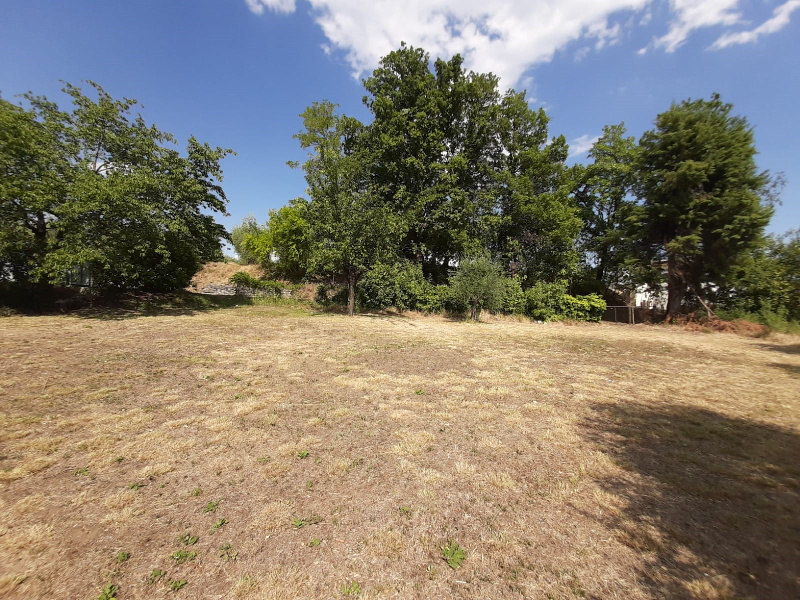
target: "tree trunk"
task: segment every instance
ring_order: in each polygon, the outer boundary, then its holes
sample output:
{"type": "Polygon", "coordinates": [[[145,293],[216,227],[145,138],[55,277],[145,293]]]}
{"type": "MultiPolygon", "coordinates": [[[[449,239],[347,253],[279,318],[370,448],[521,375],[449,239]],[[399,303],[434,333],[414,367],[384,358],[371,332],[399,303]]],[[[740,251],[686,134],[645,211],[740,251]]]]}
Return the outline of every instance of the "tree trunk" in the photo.
{"type": "Polygon", "coordinates": [[[667,267],[668,283],[668,296],[665,321],[668,323],[672,322],[676,316],[680,313],[684,297],[685,297],[687,287],[679,267],[677,258],[673,255],[669,255],[667,267]]]}
{"type": "Polygon", "coordinates": [[[354,316],[355,296],[356,278],[354,273],[351,269],[348,273],[348,299],[347,314],[352,317],[354,316]]]}
{"type": "Polygon", "coordinates": [[[478,303],[473,301],[471,305],[470,313],[472,321],[477,322],[479,313],[478,303]]]}

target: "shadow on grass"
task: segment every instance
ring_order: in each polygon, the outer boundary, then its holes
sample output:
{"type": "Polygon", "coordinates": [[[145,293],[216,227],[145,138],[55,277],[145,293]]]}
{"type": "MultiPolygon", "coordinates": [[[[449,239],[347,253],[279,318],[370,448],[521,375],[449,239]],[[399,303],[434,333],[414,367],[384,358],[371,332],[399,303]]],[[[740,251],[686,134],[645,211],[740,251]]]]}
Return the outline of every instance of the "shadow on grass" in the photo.
{"type": "Polygon", "coordinates": [[[774,344],[761,344],[760,347],[767,350],[786,353],[789,354],[800,354],[800,344],[790,344],[786,345],[774,344]]]}
{"type": "Polygon", "coordinates": [[[795,431],[721,415],[715,412],[684,406],[657,408],[632,404],[626,405],[595,405],[595,417],[585,424],[584,434],[599,449],[609,454],[629,474],[598,481],[604,490],[624,500],[618,509],[606,510],[602,519],[621,541],[641,554],[646,566],[638,575],[656,598],[800,598],[800,435],[795,431]]]}
{"type": "Polygon", "coordinates": [[[783,363],[769,363],[768,366],[769,366],[784,370],[790,374],[796,376],[800,376],[800,366],[787,364],[783,363]]]}

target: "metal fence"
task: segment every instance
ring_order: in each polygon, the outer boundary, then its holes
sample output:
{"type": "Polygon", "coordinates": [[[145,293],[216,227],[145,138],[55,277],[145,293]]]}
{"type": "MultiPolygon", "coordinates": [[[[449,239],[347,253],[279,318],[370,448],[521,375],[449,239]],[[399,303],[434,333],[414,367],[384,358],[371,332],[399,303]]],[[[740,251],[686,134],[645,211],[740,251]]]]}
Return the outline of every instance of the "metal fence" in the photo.
{"type": "Polygon", "coordinates": [[[608,306],[603,316],[603,320],[611,322],[632,324],[653,322],[657,320],[663,315],[660,309],[648,307],[640,307],[625,305],[608,306]]]}

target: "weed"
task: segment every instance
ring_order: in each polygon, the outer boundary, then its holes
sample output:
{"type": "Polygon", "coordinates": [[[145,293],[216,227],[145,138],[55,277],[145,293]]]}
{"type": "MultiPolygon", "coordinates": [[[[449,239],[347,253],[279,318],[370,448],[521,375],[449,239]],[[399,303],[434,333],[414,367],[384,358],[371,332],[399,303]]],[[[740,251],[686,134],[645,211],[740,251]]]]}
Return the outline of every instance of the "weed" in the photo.
{"type": "Polygon", "coordinates": [[[148,584],[153,584],[160,580],[167,575],[167,572],[159,569],[154,569],[149,576],[147,580],[148,584]]]}
{"type": "Polygon", "coordinates": [[[192,561],[196,559],[197,553],[184,550],[179,550],[170,555],[171,558],[175,560],[177,564],[181,564],[187,561],[192,561]]]}
{"type": "Polygon", "coordinates": [[[137,490],[144,486],[144,484],[132,482],[132,483],[129,484],[128,489],[135,490],[137,490]]]}
{"type": "Polygon", "coordinates": [[[220,528],[227,524],[228,522],[225,518],[221,518],[211,527],[211,531],[212,535],[214,533],[220,528]]]}
{"type": "Polygon", "coordinates": [[[448,540],[448,544],[442,548],[442,554],[444,559],[452,569],[456,569],[460,567],[463,561],[466,557],[466,552],[453,540],[448,540]]]}
{"type": "Polygon", "coordinates": [[[202,495],[202,488],[198,488],[200,487],[193,489],[191,493],[190,494],[191,496],[196,497],[202,495]]]}
{"type": "Polygon", "coordinates": [[[404,506],[400,506],[399,509],[400,513],[404,516],[409,517],[411,516],[412,510],[410,507],[404,506]]]}
{"type": "Polygon", "coordinates": [[[90,473],[88,467],[82,467],[84,468],[79,468],[74,471],[73,474],[75,476],[82,476],[80,475],[86,476],[90,473]]]}
{"type": "Polygon", "coordinates": [[[309,456],[309,451],[305,450],[297,452],[297,456],[298,458],[303,459],[309,456]]]}
{"type": "Polygon", "coordinates": [[[226,561],[235,561],[238,555],[238,551],[235,551],[231,545],[232,544],[225,544],[219,547],[219,554],[220,558],[226,561]]]}
{"type": "Polygon", "coordinates": [[[315,459],[315,464],[317,464],[318,465],[322,463],[322,459],[318,457],[318,458],[315,459]]]}
{"type": "Polygon", "coordinates": [[[321,544],[321,540],[316,538],[309,541],[308,544],[309,547],[315,547],[320,545],[321,544]]]}
{"type": "Polygon", "coordinates": [[[424,395],[424,390],[420,389],[419,389],[415,391],[416,396],[417,395],[424,395]]]}
{"type": "Polygon", "coordinates": [[[292,523],[295,528],[301,528],[308,524],[304,519],[296,518],[295,518],[292,523]]]}
{"type": "Polygon", "coordinates": [[[360,584],[356,581],[354,581],[349,584],[342,584],[341,589],[340,587],[341,593],[345,596],[358,596],[361,592],[360,584]]]}
{"type": "Polygon", "coordinates": [[[123,551],[121,551],[116,554],[115,558],[117,562],[122,563],[126,562],[130,557],[130,553],[123,551]]]}
{"type": "Polygon", "coordinates": [[[122,463],[124,461],[124,457],[120,456],[119,456],[115,458],[115,462],[120,463],[122,463]]]}
{"type": "Polygon", "coordinates": [[[307,482],[306,487],[308,490],[312,490],[314,483],[314,482],[310,480],[310,481],[307,482]]]}
{"type": "Polygon", "coordinates": [[[260,464],[266,464],[272,461],[270,456],[265,456],[260,458],[258,460],[259,465],[260,464]]]}
{"type": "Polygon", "coordinates": [[[175,592],[187,585],[187,581],[185,580],[171,580],[167,583],[172,591],[175,592]]]}
{"type": "Polygon", "coordinates": [[[238,400],[242,398],[242,394],[240,393],[241,394],[236,394],[234,397],[234,399],[238,400]]]}
{"type": "Polygon", "coordinates": [[[179,538],[179,542],[186,546],[191,546],[195,544],[199,541],[199,536],[194,536],[188,531],[186,534],[179,538]]]}
{"type": "Polygon", "coordinates": [[[97,600],[116,600],[116,595],[119,589],[117,585],[109,583],[103,588],[97,600]]]}
{"type": "Polygon", "coordinates": [[[221,501],[222,500],[219,500],[215,501],[211,501],[204,507],[203,512],[204,513],[212,513],[216,512],[217,509],[221,501]]]}

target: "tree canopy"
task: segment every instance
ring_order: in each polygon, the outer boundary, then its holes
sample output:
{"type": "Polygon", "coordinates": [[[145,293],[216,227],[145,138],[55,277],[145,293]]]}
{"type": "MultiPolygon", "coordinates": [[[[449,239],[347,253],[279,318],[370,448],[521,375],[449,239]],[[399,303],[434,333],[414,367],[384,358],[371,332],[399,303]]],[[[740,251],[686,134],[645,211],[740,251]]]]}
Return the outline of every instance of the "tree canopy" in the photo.
{"type": "Polygon", "coordinates": [[[219,163],[232,150],[213,148],[190,136],[183,156],[175,147],[175,138],[131,113],[137,102],[128,98],[115,100],[96,83],[89,82],[96,98],[85,95],[81,89],[68,83],[63,90],[72,100],[72,111],[61,111],[55,103],[31,94],[26,95],[27,109],[0,99],[0,168],[4,169],[0,191],[0,266],[0,276],[17,281],[62,283],[73,269],[87,267],[97,288],[175,289],[185,286],[204,261],[220,255],[220,240],[228,238],[225,229],[214,221],[213,212],[225,214],[227,199],[221,186],[222,172],[219,163]]]}

